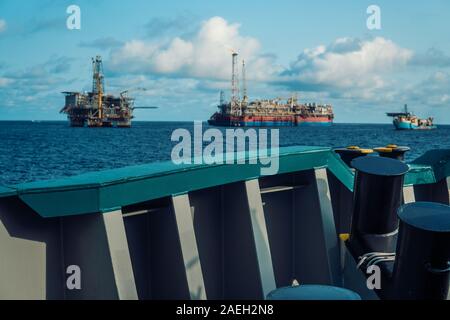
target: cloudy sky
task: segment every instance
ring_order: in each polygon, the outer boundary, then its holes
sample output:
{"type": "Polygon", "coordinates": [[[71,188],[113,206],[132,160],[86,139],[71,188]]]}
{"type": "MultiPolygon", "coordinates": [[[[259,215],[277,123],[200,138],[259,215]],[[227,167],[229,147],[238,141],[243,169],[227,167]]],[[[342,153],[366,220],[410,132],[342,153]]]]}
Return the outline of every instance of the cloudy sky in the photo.
{"type": "Polygon", "coordinates": [[[437,123],[450,123],[450,2],[446,0],[410,1],[318,0],[314,1],[284,0],[271,1],[143,0],[98,0],[94,1],[34,0],[22,1],[0,0],[0,120],[63,120],[64,116],[58,113],[64,102],[60,91],[90,90],[92,84],[90,58],[98,54],[103,56],[107,90],[110,94],[133,88],[137,106],[158,105],[160,110],[138,110],[136,120],[205,120],[215,111],[221,89],[229,93],[232,49],[246,60],[249,98],[289,97],[295,91],[303,102],[333,103],[337,122],[356,122],[385,123],[390,121],[384,114],[388,111],[400,110],[406,102],[418,116],[435,116],[437,123]],[[81,30],[70,30],[66,28],[67,6],[75,4],[81,8],[81,30]],[[373,4],[381,8],[381,30],[368,30],[366,23],[368,6],[373,4]]]}

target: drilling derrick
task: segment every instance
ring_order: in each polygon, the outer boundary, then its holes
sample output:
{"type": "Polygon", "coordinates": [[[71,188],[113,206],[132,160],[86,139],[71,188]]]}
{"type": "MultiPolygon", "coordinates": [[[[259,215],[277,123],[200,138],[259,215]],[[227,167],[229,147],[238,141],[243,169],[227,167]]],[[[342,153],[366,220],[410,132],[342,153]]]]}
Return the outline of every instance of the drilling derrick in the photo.
{"type": "Polygon", "coordinates": [[[99,122],[103,122],[103,102],[104,84],[103,65],[102,60],[100,56],[95,56],[97,57],[92,59],[93,69],[93,87],[92,92],[97,95],[96,96],[97,100],[98,116],[99,122]]]}
{"type": "Polygon", "coordinates": [[[238,69],[237,64],[238,54],[235,52],[233,52],[232,57],[232,80],[231,105],[231,109],[232,113],[236,115],[240,115],[241,113],[241,106],[239,94],[239,86],[238,69]]]}

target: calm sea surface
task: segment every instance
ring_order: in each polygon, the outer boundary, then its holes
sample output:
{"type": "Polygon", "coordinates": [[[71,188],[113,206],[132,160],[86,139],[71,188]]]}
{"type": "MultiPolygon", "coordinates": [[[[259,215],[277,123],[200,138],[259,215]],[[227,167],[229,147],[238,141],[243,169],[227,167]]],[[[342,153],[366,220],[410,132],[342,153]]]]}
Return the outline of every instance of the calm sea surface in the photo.
{"type": "MultiPolygon", "coordinates": [[[[66,122],[12,122],[0,121],[0,185],[11,185],[24,182],[57,178],[74,175],[85,172],[169,160],[174,143],[169,140],[174,129],[183,128],[193,131],[193,122],[134,122],[132,129],[98,128],[70,128],[66,122]]],[[[346,124],[336,124],[331,127],[297,127],[280,129],[280,146],[302,145],[339,147],[354,145],[365,147],[376,147],[392,143],[409,146],[413,151],[407,155],[407,160],[411,160],[431,149],[450,149],[450,126],[439,126],[438,130],[426,131],[395,131],[392,125],[346,124]]],[[[204,130],[209,127],[205,123],[204,130]]]]}

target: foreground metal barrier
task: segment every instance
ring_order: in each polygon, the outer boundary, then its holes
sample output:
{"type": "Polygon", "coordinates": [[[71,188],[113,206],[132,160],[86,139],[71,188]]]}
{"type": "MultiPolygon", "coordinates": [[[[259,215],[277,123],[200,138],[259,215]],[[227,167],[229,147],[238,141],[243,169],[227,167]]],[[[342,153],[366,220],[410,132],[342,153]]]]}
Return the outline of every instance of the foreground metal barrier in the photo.
{"type": "MultiPolygon", "coordinates": [[[[341,264],[342,252],[337,234],[349,232],[352,209],[353,172],[329,148],[291,147],[280,149],[280,172],[273,176],[260,176],[260,165],[192,165],[176,166],[171,163],[160,163],[92,173],[58,180],[29,183],[0,189],[0,299],[263,299],[274,289],[289,286],[295,280],[302,284],[328,285],[350,287],[345,281],[346,273],[341,264]],[[70,286],[77,266],[81,272],[81,289],[70,286]]],[[[442,197],[443,193],[433,192],[429,195],[419,192],[417,188],[446,188],[448,203],[447,168],[441,161],[436,165],[414,164],[405,178],[405,188],[413,188],[413,197],[442,197]]],[[[370,298],[363,289],[358,291],[363,298],[370,298]]],[[[358,283],[365,285],[365,278],[358,283]]]]}

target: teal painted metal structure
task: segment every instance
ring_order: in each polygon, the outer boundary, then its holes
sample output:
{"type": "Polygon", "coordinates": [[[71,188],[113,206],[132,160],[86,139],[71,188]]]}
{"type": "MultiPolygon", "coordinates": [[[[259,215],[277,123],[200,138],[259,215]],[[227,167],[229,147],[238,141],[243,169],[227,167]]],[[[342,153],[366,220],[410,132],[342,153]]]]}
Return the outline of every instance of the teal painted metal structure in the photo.
{"type": "Polygon", "coordinates": [[[16,190],[14,189],[0,186],[0,198],[4,197],[13,196],[17,194],[16,190]]]}
{"type": "Polygon", "coordinates": [[[427,152],[423,155],[415,160],[410,164],[412,170],[410,170],[410,176],[406,178],[410,184],[427,184],[437,182],[442,180],[450,176],[450,150],[445,149],[443,150],[432,150],[427,152]],[[417,174],[414,179],[411,178],[415,175],[412,174],[417,171],[418,176],[417,174]]]}
{"type": "MultiPolygon", "coordinates": [[[[251,164],[218,165],[176,165],[171,162],[156,163],[83,174],[78,176],[55,180],[26,183],[8,187],[0,187],[0,197],[17,196],[41,216],[46,218],[64,216],[79,215],[98,212],[108,212],[121,207],[141,202],[231,183],[259,178],[261,174],[261,164],[251,164]]],[[[353,186],[353,173],[330,148],[312,147],[285,147],[280,149],[279,164],[279,174],[322,168],[326,168],[344,185],[352,192],[353,186]]],[[[405,178],[405,185],[433,184],[450,176],[450,150],[434,150],[427,153],[410,164],[410,171],[405,178]]],[[[241,155],[237,156],[248,160],[255,155],[241,155]]]]}

